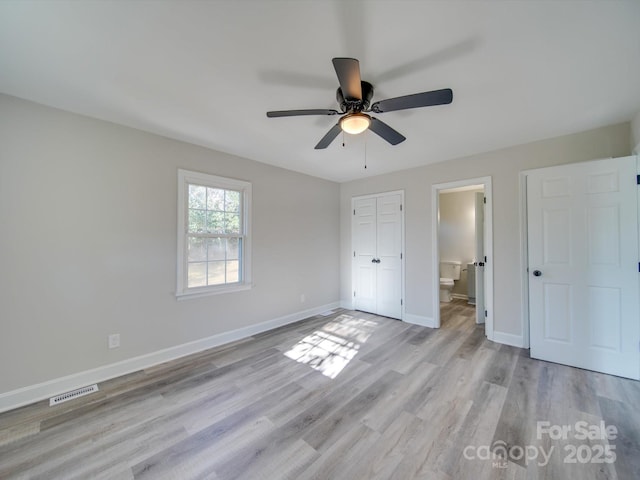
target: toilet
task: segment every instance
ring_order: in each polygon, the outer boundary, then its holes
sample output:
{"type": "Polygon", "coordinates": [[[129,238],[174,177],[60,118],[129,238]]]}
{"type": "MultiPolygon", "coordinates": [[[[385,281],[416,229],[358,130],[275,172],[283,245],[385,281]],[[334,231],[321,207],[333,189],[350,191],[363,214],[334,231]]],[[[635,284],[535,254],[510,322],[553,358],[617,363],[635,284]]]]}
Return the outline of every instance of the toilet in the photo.
{"type": "Polygon", "coordinates": [[[451,291],[455,285],[455,281],[460,279],[461,266],[461,262],[453,261],[444,261],[440,263],[440,302],[444,302],[446,303],[451,302],[451,291]]]}

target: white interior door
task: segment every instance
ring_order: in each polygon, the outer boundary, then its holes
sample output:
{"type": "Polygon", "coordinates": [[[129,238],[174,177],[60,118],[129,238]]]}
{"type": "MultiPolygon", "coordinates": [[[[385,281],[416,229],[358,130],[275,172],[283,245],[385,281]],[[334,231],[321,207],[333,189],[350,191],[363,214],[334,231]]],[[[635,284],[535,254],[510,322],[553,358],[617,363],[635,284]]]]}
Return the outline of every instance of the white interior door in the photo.
{"type": "Polygon", "coordinates": [[[377,303],[376,294],[377,290],[376,265],[375,261],[377,253],[377,229],[376,198],[359,198],[354,201],[353,237],[355,265],[354,270],[354,309],[375,313],[377,309],[377,303]]]}
{"type": "Polygon", "coordinates": [[[401,199],[401,194],[389,194],[377,197],[377,261],[376,265],[377,273],[377,309],[377,314],[394,318],[402,318],[401,263],[402,246],[401,199]]]}
{"type": "Polygon", "coordinates": [[[476,309],[476,323],[481,324],[485,323],[484,279],[485,270],[484,265],[484,197],[484,192],[480,192],[475,194],[475,274],[475,287],[476,309]]]}
{"type": "Polygon", "coordinates": [[[530,328],[531,357],[635,379],[640,378],[640,325],[638,255],[638,209],[635,156],[573,164],[536,170],[527,175],[527,196],[530,328]]]}
{"type": "Polygon", "coordinates": [[[354,245],[354,309],[361,310],[398,319],[402,319],[402,196],[399,192],[354,199],[353,241],[354,245]]]}

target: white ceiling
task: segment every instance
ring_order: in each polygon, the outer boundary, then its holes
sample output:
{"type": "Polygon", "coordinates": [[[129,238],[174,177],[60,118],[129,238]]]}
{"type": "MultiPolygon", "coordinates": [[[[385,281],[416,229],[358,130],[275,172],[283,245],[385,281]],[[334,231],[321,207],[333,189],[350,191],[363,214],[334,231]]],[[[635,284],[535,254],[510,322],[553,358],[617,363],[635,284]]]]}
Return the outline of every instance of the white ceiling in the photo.
{"type": "Polygon", "coordinates": [[[0,92],[336,181],[345,181],[431,163],[630,120],[640,109],[640,1],[348,1],[263,0],[217,1],[0,1],[0,92]],[[325,151],[312,148],[336,121],[334,116],[266,119],[266,110],[338,107],[335,101],[336,78],[330,59],[340,56],[359,58],[362,78],[375,84],[375,100],[448,87],[454,90],[453,104],[382,114],[378,117],[408,137],[404,143],[392,147],[374,134],[347,136],[344,148],[340,136],[325,151]]]}

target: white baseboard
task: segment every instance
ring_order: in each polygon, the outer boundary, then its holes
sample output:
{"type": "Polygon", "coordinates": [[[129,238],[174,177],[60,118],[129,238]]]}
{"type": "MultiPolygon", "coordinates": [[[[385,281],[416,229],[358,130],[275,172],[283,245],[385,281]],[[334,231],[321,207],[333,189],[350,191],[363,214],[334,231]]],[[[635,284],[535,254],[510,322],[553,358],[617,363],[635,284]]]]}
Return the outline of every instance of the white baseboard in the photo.
{"type": "Polygon", "coordinates": [[[524,341],[522,336],[500,332],[494,331],[492,340],[495,342],[512,346],[522,348],[524,348],[524,341]]]}
{"type": "Polygon", "coordinates": [[[231,331],[225,332],[201,339],[107,365],[73,374],[0,394],[0,412],[6,411],[37,402],[68,391],[104,381],[169,361],[241,339],[304,319],[332,309],[340,307],[340,302],[334,302],[329,304],[323,305],[231,331]]]}
{"type": "Polygon", "coordinates": [[[435,328],[435,324],[433,318],[413,314],[405,313],[403,321],[413,324],[431,328],[435,328]]]}

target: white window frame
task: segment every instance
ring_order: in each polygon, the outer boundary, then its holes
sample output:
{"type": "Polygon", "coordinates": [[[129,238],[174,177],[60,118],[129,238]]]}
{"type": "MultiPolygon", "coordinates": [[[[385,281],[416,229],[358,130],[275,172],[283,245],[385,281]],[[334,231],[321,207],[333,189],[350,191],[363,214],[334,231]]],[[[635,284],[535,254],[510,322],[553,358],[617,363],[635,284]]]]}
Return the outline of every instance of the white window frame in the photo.
{"type": "Polygon", "coordinates": [[[178,204],[177,237],[177,282],[176,295],[177,299],[189,298],[247,290],[252,288],[251,279],[251,200],[252,186],[249,182],[197,172],[182,169],[178,169],[178,204]],[[240,282],[229,284],[202,286],[188,288],[187,278],[188,242],[188,188],[190,184],[228,190],[240,191],[241,197],[241,207],[243,237],[240,262],[240,282]]]}

